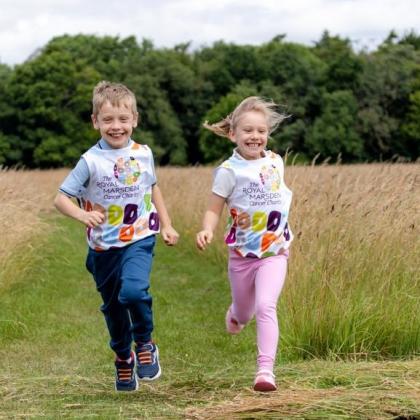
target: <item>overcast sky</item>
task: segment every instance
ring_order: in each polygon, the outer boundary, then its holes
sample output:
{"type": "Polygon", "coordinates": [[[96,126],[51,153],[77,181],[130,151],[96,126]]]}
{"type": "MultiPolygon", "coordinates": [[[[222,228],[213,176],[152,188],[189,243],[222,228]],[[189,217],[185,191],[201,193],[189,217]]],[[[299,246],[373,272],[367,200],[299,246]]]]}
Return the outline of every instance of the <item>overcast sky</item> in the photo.
{"type": "Polygon", "coordinates": [[[0,0],[0,62],[12,65],[22,63],[32,52],[48,43],[52,37],[67,34],[83,34],[110,35],[124,37],[134,35],[139,40],[146,38],[151,39],[156,47],[171,47],[179,43],[191,41],[193,48],[211,44],[215,41],[222,40],[239,44],[260,44],[268,41],[278,34],[286,34],[286,40],[311,45],[320,38],[323,31],[327,30],[333,35],[338,35],[351,39],[356,49],[364,47],[375,48],[393,28],[400,35],[412,29],[420,34],[420,0],[226,0],[35,0],[0,0]]]}

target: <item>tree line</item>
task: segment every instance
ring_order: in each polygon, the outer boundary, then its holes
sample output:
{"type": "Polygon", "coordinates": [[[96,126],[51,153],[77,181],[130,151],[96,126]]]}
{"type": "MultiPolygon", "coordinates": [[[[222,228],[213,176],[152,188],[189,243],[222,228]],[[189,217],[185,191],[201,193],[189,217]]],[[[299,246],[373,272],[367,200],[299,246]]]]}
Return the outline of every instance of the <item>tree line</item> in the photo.
{"type": "Polygon", "coordinates": [[[158,164],[181,165],[214,162],[230,154],[232,146],[227,139],[219,138],[202,128],[203,121],[214,122],[227,115],[245,96],[256,95],[275,100],[287,117],[270,141],[270,148],[278,152],[293,151],[300,161],[309,161],[314,158],[358,162],[395,159],[414,161],[420,156],[420,36],[412,31],[401,36],[393,32],[373,51],[354,51],[350,40],[324,32],[320,40],[309,46],[288,42],[280,35],[261,45],[238,45],[221,41],[192,51],[188,42],[171,48],[156,48],[150,40],[137,41],[135,37],[100,37],[91,35],[61,36],[55,38],[21,64],[11,67],[0,63],[0,165],[46,168],[74,165],[82,153],[99,138],[90,122],[92,89],[99,80],[121,81],[134,91],[138,100],[140,123],[132,138],[152,146],[158,164]]]}

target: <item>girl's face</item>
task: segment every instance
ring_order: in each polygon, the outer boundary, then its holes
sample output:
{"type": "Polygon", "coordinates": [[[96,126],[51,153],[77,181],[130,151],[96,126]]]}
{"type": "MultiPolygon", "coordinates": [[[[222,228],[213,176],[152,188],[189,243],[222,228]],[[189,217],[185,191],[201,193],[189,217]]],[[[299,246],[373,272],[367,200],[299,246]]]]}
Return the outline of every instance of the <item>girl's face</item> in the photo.
{"type": "Polygon", "coordinates": [[[262,112],[254,111],[244,112],[239,119],[235,129],[229,133],[229,137],[232,142],[236,143],[239,154],[245,159],[250,160],[258,159],[264,156],[264,151],[267,144],[269,130],[268,128],[266,116],[262,112]]]}
{"type": "Polygon", "coordinates": [[[108,101],[101,107],[97,116],[92,115],[93,124],[95,129],[99,130],[102,137],[111,147],[116,149],[126,147],[133,130],[137,125],[138,115],[133,113],[130,102],[123,103],[119,106],[114,106],[108,101]]]}

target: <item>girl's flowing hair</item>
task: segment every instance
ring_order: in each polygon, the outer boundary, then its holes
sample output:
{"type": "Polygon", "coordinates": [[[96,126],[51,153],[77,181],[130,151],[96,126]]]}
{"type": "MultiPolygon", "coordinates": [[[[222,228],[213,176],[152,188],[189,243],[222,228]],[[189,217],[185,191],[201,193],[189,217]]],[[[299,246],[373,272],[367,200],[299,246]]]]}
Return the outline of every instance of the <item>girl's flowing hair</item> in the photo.
{"type": "Polygon", "coordinates": [[[287,116],[276,111],[278,105],[272,101],[265,100],[256,96],[251,96],[243,100],[235,109],[232,113],[220,121],[210,125],[207,121],[202,126],[220,136],[229,138],[229,132],[234,131],[240,118],[244,113],[252,111],[260,112],[264,114],[267,120],[267,124],[269,133],[270,135],[287,116]]]}

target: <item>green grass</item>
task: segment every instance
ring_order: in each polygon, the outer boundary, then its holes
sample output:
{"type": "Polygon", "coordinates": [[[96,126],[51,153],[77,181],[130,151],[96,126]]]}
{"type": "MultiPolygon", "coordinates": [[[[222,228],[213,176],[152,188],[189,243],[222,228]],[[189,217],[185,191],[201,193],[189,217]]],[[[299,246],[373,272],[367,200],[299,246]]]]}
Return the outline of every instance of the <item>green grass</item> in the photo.
{"type": "Polygon", "coordinates": [[[159,242],[152,275],[152,293],[154,297],[155,339],[160,347],[163,375],[156,383],[142,384],[139,392],[124,394],[113,391],[113,355],[108,346],[108,335],[99,307],[101,302],[93,281],[84,267],[86,247],[81,226],[60,217],[49,236],[37,241],[34,247],[20,250],[20,254],[31,255],[24,259],[17,257],[14,262],[16,277],[0,290],[0,418],[53,418],[62,417],[93,418],[339,418],[392,418],[398,415],[420,415],[420,360],[415,358],[380,362],[353,362],[319,360],[287,362],[282,351],[276,371],[280,391],[268,395],[257,395],[251,389],[255,365],[255,327],[253,323],[237,337],[228,336],[224,330],[224,314],[229,302],[229,292],[224,265],[219,262],[217,253],[201,254],[195,251],[189,238],[183,239],[177,247],[167,248],[159,242]]]}

